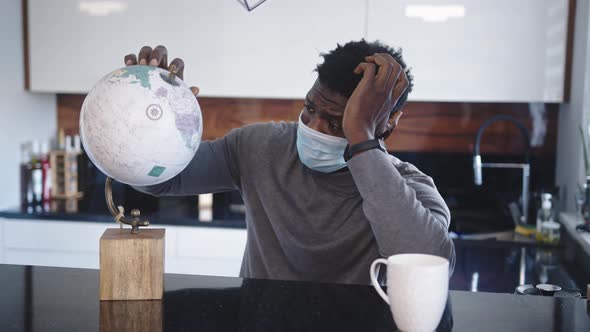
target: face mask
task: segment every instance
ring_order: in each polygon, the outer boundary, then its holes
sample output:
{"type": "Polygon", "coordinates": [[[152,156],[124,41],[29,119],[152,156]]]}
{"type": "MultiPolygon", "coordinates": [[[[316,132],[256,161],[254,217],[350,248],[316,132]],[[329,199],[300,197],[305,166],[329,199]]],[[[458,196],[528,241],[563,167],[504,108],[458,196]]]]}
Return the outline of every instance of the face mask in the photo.
{"type": "Polygon", "coordinates": [[[336,171],[346,166],[343,154],[348,143],[346,139],[327,135],[307,127],[302,121],[300,115],[296,143],[299,156],[302,163],[308,167],[319,172],[328,173],[336,171]]]}

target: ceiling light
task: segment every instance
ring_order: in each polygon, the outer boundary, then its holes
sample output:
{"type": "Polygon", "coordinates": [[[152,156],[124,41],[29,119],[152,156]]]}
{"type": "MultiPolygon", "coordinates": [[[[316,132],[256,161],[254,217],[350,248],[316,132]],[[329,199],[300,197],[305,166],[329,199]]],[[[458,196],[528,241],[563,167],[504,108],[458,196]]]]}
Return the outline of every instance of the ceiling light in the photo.
{"type": "Polygon", "coordinates": [[[451,18],[461,18],[465,16],[466,10],[463,5],[407,5],[405,8],[405,15],[410,18],[419,18],[426,22],[437,23],[445,22],[451,18]]]}
{"type": "Polygon", "coordinates": [[[118,13],[123,12],[127,10],[128,6],[127,2],[111,1],[83,1],[79,3],[79,10],[91,16],[107,16],[114,13],[118,13]]]}

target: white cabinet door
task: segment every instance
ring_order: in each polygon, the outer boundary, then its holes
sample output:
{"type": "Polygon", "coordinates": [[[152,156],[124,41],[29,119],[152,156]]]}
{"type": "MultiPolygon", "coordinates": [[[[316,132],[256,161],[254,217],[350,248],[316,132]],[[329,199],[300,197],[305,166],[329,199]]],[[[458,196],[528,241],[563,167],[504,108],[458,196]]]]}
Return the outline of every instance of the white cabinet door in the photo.
{"type": "Polygon", "coordinates": [[[173,0],[169,1],[143,0],[111,1],[47,0],[29,0],[29,37],[31,80],[31,90],[42,92],[84,93],[89,91],[95,82],[110,71],[122,66],[124,55],[138,52],[141,46],[162,44],[168,47],[171,57],[182,57],[186,62],[185,82],[201,87],[201,96],[303,98],[315,79],[314,67],[322,61],[318,53],[331,50],[338,44],[363,37],[366,19],[366,1],[350,0],[300,0],[296,1],[270,0],[248,13],[236,0],[173,0]]]}
{"type": "MultiPolygon", "coordinates": [[[[8,264],[52,266],[99,269],[99,247],[100,237],[107,228],[118,227],[115,223],[104,223],[64,221],[7,219],[0,218],[0,263],[8,264]]],[[[227,228],[154,225],[154,228],[166,228],[165,249],[165,273],[213,275],[238,277],[246,244],[247,233],[246,229],[233,229],[227,228]]]]}
{"type": "Polygon", "coordinates": [[[0,223],[4,233],[0,240],[0,251],[3,251],[2,263],[11,264],[70,267],[91,268],[99,268],[99,240],[103,232],[109,226],[113,228],[114,224],[110,224],[82,222],[34,220],[0,219],[0,223]]]}
{"type": "Polygon", "coordinates": [[[409,99],[424,101],[467,101],[530,102],[534,101],[559,102],[563,100],[568,8],[568,0],[445,0],[433,1],[411,0],[368,0],[368,38],[381,40],[389,44],[402,47],[404,56],[415,75],[415,89],[409,99]]]}

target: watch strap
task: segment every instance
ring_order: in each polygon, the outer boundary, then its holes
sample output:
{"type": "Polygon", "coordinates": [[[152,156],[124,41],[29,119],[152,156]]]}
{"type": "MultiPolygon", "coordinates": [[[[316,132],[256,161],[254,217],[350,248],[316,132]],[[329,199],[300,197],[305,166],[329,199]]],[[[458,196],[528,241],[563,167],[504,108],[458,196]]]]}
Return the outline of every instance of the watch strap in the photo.
{"type": "Polygon", "coordinates": [[[345,159],[349,159],[357,153],[373,149],[378,149],[384,152],[386,152],[386,150],[382,144],[381,143],[379,139],[372,139],[359,143],[355,144],[351,146],[347,146],[347,147],[345,151],[345,159]]]}

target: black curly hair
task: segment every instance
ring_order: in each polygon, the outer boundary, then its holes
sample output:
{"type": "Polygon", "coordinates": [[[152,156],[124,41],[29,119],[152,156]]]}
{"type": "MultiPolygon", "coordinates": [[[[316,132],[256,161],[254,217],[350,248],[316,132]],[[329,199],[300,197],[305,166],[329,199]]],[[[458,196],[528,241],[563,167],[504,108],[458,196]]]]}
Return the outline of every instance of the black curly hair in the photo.
{"type": "Polygon", "coordinates": [[[360,62],[365,62],[365,57],[377,53],[388,53],[401,65],[405,72],[409,82],[409,86],[399,100],[391,114],[402,108],[406,101],[409,94],[412,90],[413,86],[413,77],[410,70],[403,59],[401,49],[395,49],[378,41],[368,42],[363,39],[359,41],[352,41],[342,45],[338,44],[335,49],[327,53],[319,54],[324,58],[324,62],[318,65],[315,70],[318,74],[320,83],[327,88],[349,98],[362,78],[362,74],[356,74],[353,72],[360,62]]]}

